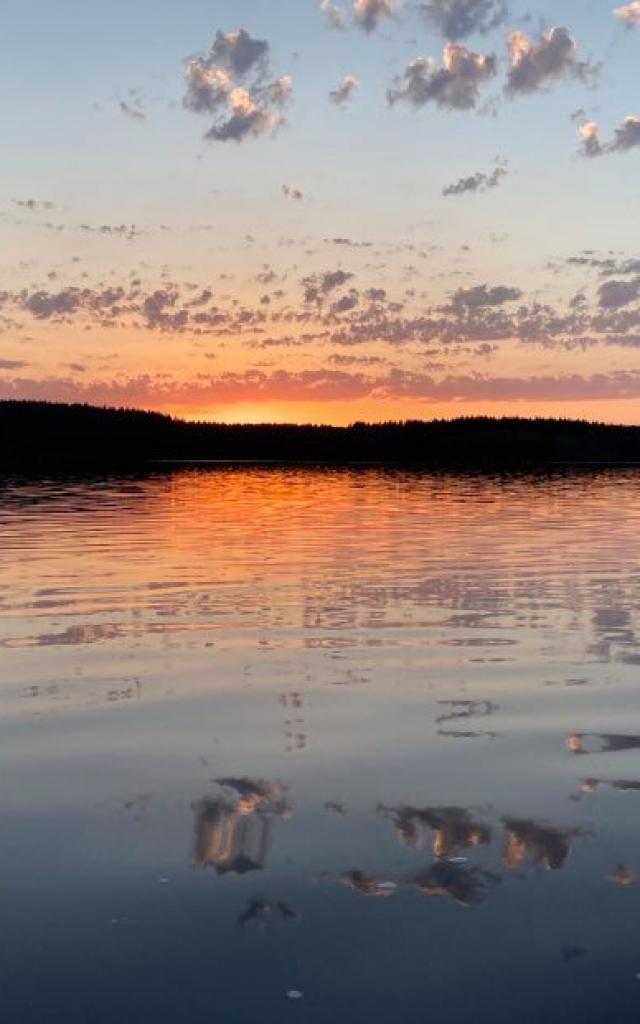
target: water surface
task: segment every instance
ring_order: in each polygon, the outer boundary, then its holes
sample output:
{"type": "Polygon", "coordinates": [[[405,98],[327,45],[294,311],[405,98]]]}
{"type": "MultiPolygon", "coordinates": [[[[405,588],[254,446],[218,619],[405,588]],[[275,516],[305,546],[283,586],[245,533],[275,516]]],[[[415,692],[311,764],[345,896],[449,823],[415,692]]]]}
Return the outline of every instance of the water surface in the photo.
{"type": "Polygon", "coordinates": [[[288,1020],[372,1022],[636,1022],[640,1007],[640,729],[640,476],[632,472],[499,480],[400,473],[228,468],[86,482],[6,482],[0,488],[0,856],[3,915],[1,977],[4,1017],[21,1024],[141,1021],[242,1024],[288,1020]]]}

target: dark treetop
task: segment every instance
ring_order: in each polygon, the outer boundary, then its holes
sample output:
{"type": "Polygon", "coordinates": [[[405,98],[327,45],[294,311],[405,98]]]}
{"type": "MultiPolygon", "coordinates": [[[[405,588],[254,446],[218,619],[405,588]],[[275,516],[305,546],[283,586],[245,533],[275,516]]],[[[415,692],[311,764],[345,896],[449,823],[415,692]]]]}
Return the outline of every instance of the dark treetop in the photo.
{"type": "Polygon", "coordinates": [[[7,472],[137,468],[159,460],[192,461],[264,461],[333,464],[363,463],[390,463],[438,468],[494,469],[565,464],[640,462],[640,427],[615,426],[564,419],[537,419],[468,417],[451,420],[393,422],[377,424],[357,423],[348,427],[280,425],[230,425],[187,422],[157,413],[66,404],[0,401],[0,470],[7,472]]]}

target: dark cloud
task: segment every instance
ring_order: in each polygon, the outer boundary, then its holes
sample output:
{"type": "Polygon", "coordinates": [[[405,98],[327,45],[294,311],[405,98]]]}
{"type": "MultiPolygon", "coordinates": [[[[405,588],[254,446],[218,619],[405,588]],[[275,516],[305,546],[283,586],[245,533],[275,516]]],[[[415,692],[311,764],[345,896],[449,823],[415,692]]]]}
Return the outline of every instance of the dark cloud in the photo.
{"type": "Polygon", "coordinates": [[[625,152],[640,146],[640,115],[628,115],[620,126],[615,129],[613,139],[607,143],[602,143],[599,125],[593,121],[578,122],[578,131],[581,139],[580,154],[587,157],[594,157],[613,152],[625,152]]]}
{"type": "Polygon", "coordinates": [[[489,173],[477,172],[470,176],[461,178],[455,183],[445,187],[442,192],[443,196],[454,196],[472,193],[482,193],[497,187],[508,172],[506,164],[498,164],[493,171],[489,173]]]}
{"type": "Polygon", "coordinates": [[[209,59],[211,64],[227,69],[240,79],[257,66],[263,74],[267,71],[269,52],[269,43],[265,40],[253,39],[245,29],[240,28],[235,32],[225,33],[219,30],[211,46],[209,59]]]}
{"type": "Polygon", "coordinates": [[[459,313],[498,306],[517,300],[522,297],[522,292],[519,288],[503,286],[496,286],[489,288],[485,283],[465,289],[458,289],[452,296],[450,304],[447,308],[455,313],[459,313]]]}
{"type": "Polygon", "coordinates": [[[615,130],[613,141],[608,145],[608,150],[612,152],[617,151],[625,151],[640,146],[640,116],[634,115],[627,116],[621,126],[615,130]]]}
{"type": "Polygon", "coordinates": [[[593,78],[598,68],[586,61],[579,61],[577,57],[577,44],[566,27],[555,27],[532,42],[520,31],[512,32],[509,37],[508,46],[511,65],[509,69],[505,90],[508,94],[513,95],[536,92],[554,80],[565,78],[572,78],[586,81],[593,78]]]}
{"type": "Polygon", "coordinates": [[[120,101],[118,105],[121,112],[126,116],[134,120],[141,121],[145,120],[146,118],[141,91],[137,88],[129,88],[127,99],[120,101]]]}
{"type": "Polygon", "coordinates": [[[311,275],[303,279],[302,283],[304,290],[304,299],[305,303],[321,303],[328,294],[338,288],[342,287],[353,278],[353,274],[340,269],[332,271],[327,271],[320,274],[311,275]]]}
{"type": "Polygon", "coordinates": [[[431,0],[420,5],[428,21],[432,25],[448,40],[457,41],[475,33],[485,34],[504,22],[507,15],[506,4],[499,0],[431,0]]]}
{"type": "Polygon", "coordinates": [[[573,401],[640,398],[640,371],[615,371],[584,376],[579,374],[531,376],[527,377],[489,376],[472,373],[465,375],[450,375],[438,380],[429,375],[394,369],[381,376],[325,368],[298,371],[276,370],[269,373],[259,370],[222,374],[217,377],[200,375],[197,380],[177,382],[149,375],[114,381],[79,381],[71,378],[15,378],[0,381],[0,399],[21,399],[84,402],[108,405],[201,407],[207,403],[225,404],[242,401],[299,401],[308,398],[318,401],[352,400],[362,398],[409,398],[426,402],[471,401],[573,401]]]}
{"type": "Polygon", "coordinates": [[[46,200],[38,200],[31,198],[24,200],[12,200],[15,206],[33,211],[40,209],[52,210],[56,208],[53,202],[46,200]]]}
{"type": "Polygon", "coordinates": [[[359,86],[359,80],[353,75],[345,75],[337,88],[329,93],[330,100],[337,106],[344,106],[352,97],[359,86]]]}
{"type": "Polygon", "coordinates": [[[104,236],[112,236],[119,237],[131,240],[139,235],[140,233],[134,224],[105,224],[94,226],[87,224],[81,224],[78,230],[88,233],[93,233],[104,236]]]}
{"type": "Polygon", "coordinates": [[[358,249],[361,248],[371,248],[374,244],[371,242],[354,240],[346,237],[339,236],[337,237],[324,239],[325,244],[342,247],[358,249]]]}
{"type": "Polygon", "coordinates": [[[583,835],[582,830],[578,828],[562,829],[531,820],[504,818],[504,824],[507,834],[503,856],[503,860],[507,867],[513,868],[522,865],[528,858],[550,870],[557,870],[562,868],[570,852],[572,840],[583,835]]]}
{"type": "Polygon", "coordinates": [[[352,0],[351,10],[348,11],[334,0],[320,0],[319,5],[321,11],[329,28],[342,31],[355,27],[369,33],[373,32],[383,20],[393,17],[402,0],[352,0]]]}
{"type": "Polygon", "coordinates": [[[142,121],[146,119],[146,114],[139,104],[129,101],[120,101],[119,106],[120,111],[128,117],[134,120],[142,121]]]}
{"type": "Polygon", "coordinates": [[[52,317],[61,316],[74,312],[82,303],[82,291],[76,288],[70,288],[56,293],[48,293],[44,291],[37,291],[25,298],[23,307],[39,319],[48,319],[52,317]]]}
{"type": "Polygon", "coordinates": [[[285,122],[282,109],[290,97],[293,82],[287,75],[268,81],[270,73],[270,47],[267,41],[252,38],[245,29],[229,33],[218,31],[208,54],[193,57],[187,61],[185,94],[182,105],[193,112],[215,114],[217,119],[204,137],[208,141],[241,141],[249,137],[273,132],[285,122]]]}
{"type": "Polygon", "coordinates": [[[568,265],[582,266],[597,269],[601,276],[626,275],[631,274],[640,275],[640,258],[629,258],[618,260],[611,257],[599,257],[587,252],[581,255],[569,257],[566,261],[568,265]]]}
{"type": "Polygon", "coordinates": [[[355,25],[367,32],[371,32],[375,30],[383,19],[387,19],[393,16],[398,5],[398,0],[353,0],[354,16],[355,25]]]}
{"type": "Polygon", "coordinates": [[[444,47],[442,68],[429,58],[418,58],[410,62],[400,79],[396,79],[396,87],[389,90],[387,94],[388,102],[392,105],[400,101],[407,102],[417,108],[431,102],[445,110],[463,110],[475,108],[479,98],[480,86],[496,74],[496,60],[494,56],[475,53],[458,44],[449,43],[444,47]]]}
{"type": "Polygon", "coordinates": [[[348,294],[343,296],[331,304],[330,311],[332,315],[338,315],[347,313],[356,308],[359,303],[359,293],[353,288],[348,294]]]}
{"type": "Polygon", "coordinates": [[[13,360],[4,358],[0,358],[0,370],[11,370],[22,369],[30,365],[26,362],[21,360],[13,360]]]}
{"type": "Polygon", "coordinates": [[[600,307],[606,309],[616,309],[627,306],[637,300],[640,296],[640,276],[631,281],[609,280],[600,285],[598,292],[598,298],[600,307]]]}
{"type": "Polygon", "coordinates": [[[303,191],[298,188],[285,184],[282,187],[282,192],[285,197],[293,200],[300,201],[304,199],[304,195],[303,191]]]}
{"type": "MultiPolygon", "coordinates": [[[[573,287],[561,306],[524,298],[522,290],[514,285],[479,283],[456,288],[443,305],[430,304],[412,289],[405,289],[400,299],[388,294],[384,277],[356,285],[353,273],[339,266],[302,277],[302,301],[291,301],[277,284],[284,278],[266,264],[255,279],[258,291],[252,303],[243,304],[231,295],[215,295],[212,288],[190,283],[172,284],[165,275],[151,286],[131,276],[123,285],[40,287],[0,293],[4,314],[11,316],[13,326],[24,327],[26,317],[54,323],[74,323],[88,330],[94,326],[196,336],[238,337],[241,345],[257,347],[311,343],[321,338],[336,349],[373,344],[398,348],[411,345],[432,346],[431,357],[438,351],[471,359],[491,352],[499,341],[569,351],[600,347],[637,348],[640,335],[640,259],[587,252],[567,258],[566,265],[595,271],[598,277],[592,290],[573,287]]],[[[326,242],[349,246],[365,244],[337,238],[326,242]]],[[[444,367],[429,364],[431,370],[444,367]]]]}

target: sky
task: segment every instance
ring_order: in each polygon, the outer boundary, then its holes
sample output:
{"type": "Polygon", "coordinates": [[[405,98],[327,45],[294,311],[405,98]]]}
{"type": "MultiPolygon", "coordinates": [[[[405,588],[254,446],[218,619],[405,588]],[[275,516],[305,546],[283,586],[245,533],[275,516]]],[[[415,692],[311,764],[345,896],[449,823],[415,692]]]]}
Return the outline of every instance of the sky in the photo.
{"type": "Polygon", "coordinates": [[[1,270],[0,287],[0,398],[41,399],[156,409],[192,419],[234,422],[349,422],[468,415],[555,415],[640,423],[640,244],[638,237],[640,150],[640,0],[504,0],[109,0],[5,0],[0,48],[0,109],[4,139],[0,187],[1,270]]]}

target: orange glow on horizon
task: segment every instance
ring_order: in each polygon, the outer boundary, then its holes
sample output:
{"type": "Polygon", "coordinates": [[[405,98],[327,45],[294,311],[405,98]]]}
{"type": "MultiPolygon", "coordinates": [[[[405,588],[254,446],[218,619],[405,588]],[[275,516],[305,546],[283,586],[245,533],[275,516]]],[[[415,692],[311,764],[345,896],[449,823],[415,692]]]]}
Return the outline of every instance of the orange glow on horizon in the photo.
{"type": "Polygon", "coordinates": [[[192,422],[197,421],[231,424],[255,424],[268,423],[346,426],[358,421],[372,423],[413,419],[421,420],[448,419],[473,416],[582,419],[613,424],[640,425],[640,404],[637,399],[632,399],[549,402],[515,401],[427,403],[418,401],[382,401],[378,399],[358,402],[254,402],[203,408],[179,407],[164,408],[160,410],[192,422]]]}

